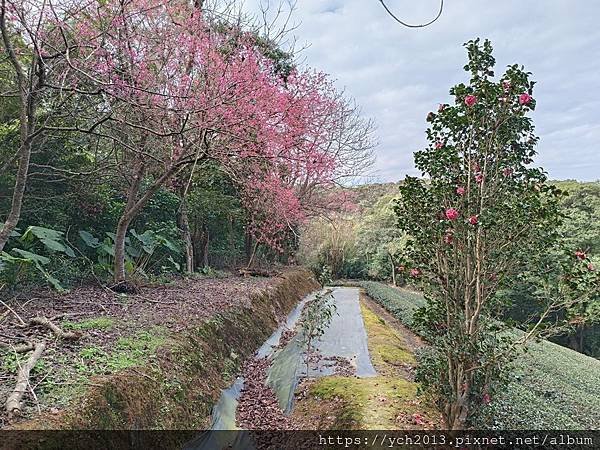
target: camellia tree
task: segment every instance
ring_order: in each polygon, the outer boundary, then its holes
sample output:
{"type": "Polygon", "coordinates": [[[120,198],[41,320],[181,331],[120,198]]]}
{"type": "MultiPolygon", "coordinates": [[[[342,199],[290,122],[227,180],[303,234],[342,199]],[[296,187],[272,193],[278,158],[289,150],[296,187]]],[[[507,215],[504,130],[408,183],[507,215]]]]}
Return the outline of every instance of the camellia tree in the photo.
{"type": "Polygon", "coordinates": [[[538,139],[528,113],[537,106],[532,94],[534,83],[522,66],[510,65],[499,81],[494,81],[494,61],[491,43],[477,39],[466,44],[469,60],[464,69],[471,74],[469,84],[457,84],[449,92],[454,98],[453,104],[442,104],[427,116],[429,148],[415,153],[415,164],[425,178],[407,177],[400,189],[401,195],[396,208],[400,227],[411,236],[410,246],[415,272],[423,282],[428,303],[418,314],[418,321],[423,333],[431,343],[431,350],[423,355],[419,377],[425,389],[438,401],[449,429],[462,429],[478,406],[490,401],[502,368],[524,341],[539,334],[549,314],[577,301],[571,296],[544,296],[544,311],[529,331],[515,336],[499,319],[506,304],[496,295],[499,288],[509,284],[514,277],[556,242],[560,214],[557,207],[562,193],[548,182],[544,170],[530,166],[538,139]]]}

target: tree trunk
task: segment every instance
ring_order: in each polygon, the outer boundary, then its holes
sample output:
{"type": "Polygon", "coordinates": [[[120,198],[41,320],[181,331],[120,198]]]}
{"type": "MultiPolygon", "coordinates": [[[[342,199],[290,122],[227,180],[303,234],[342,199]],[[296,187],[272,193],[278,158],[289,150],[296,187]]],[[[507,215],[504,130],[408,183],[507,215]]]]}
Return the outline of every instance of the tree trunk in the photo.
{"type": "Polygon", "coordinates": [[[114,278],[115,284],[120,284],[126,280],[125,267],[125,241],[128,228],[131,222],[161,186],[181,169],[183,165],[173,165],[151,184],[141,197],[137,199],[145,172],[145,164],[141,161],[136,164],[134,178],[128,191],[126,207],[117,225],[115,243],[114,278]]]}
{"type": "Polygon", "coordinates": [[[578,323],[573,333],[569,334],[568,338],[569,340],[569,347],[573,350],[581,353],[583,352],[584,332],[584,325],[578,323]]]}
{"type": "Polygon", "coordinates": [[[453,430],[461,430],[465,429],[470,410],[470,400],[472,381],[472,376],[468,372],[469,363],[464,360],[465,355],[458,354],[453,357],[449,356],[447,360],[448,366],[448,383],[451,388],[451,397],[447,402],[444,408],[444,417],[448,429],[453,430]]]}
{"type": "Polygon", "coordinates": [[[259,243],[258,241],[255,241],[252,250],[248,263],[246,268],[248,269],[251,267],[254,260],[259,243]]]}
{"type": "Polygon", "coordinates": [[[185,198],[182,198],[180,213],[180,224],[183,238],[185,246],[186,262],[186,273],[193,273],[195,269],[194,248],[189,223],[189,219],[187,211],[187,204],[185,198]]]}
{"type": "Polygon", "coordinates": [[[19,221],[27,182],[32,146],[32,133],[35,127],[35,114],[37,103],[38,91],[43,83],[45,77],[44,66],[39,64],[35,54],[28,69],[31,74],[28,81],[27,74],[18,58],[8,33],[6,22],[6,14],[7,8],[4,1],[0,6],[0,28],[5,55],[13,67],[18,89],[20,116],[19,124],[20,132],[20,146],[18,154],[18,166],[12,199],[11,208],[0,230],[0,252],[3,250],[11,234],[15,229],[19,221]]]}
{"type": "Polygon", "coordinates": [[[395,263],[392,254],[388,252],[388,255],[390,260],[391,268],[392,282],[394,286],[397,286],[396,279],[396,274],[395,263]]]}
{"type": "Polygon", "coordinates": [[[18,169],[13,193],[11,209],[0,231],[0,252],[3,250],[11,234],[15,229],[19,220],[28,176],[28,172],[31,153],[31,142],[27,139],[21,146],[18,169]]]}
{"type": "Polygon", "coordinates": [[[466,424],[466,420],[469,412],[467,404],[460,398],[446,406],[446,419],[447,425],[450,430],[461,430],[465,429],[466,424]]]}
{"type": "Polygon", "coordinates": [[[204,236],[205,234],[203,253],[203,267],[208,268],[210,264],[209,263],[209,252],[210,236],[209,232],[208,227],[205,227],[205,231],[204,236]]]}
{"type": "Polygon", "coordinates": [[[125,245],[126,235],[131,219],[130,214],[124,213],[121,217],[117,225],[115,236],[114,277],[114,282],[118,283],[126,281],[125,262],[125,245]]]}

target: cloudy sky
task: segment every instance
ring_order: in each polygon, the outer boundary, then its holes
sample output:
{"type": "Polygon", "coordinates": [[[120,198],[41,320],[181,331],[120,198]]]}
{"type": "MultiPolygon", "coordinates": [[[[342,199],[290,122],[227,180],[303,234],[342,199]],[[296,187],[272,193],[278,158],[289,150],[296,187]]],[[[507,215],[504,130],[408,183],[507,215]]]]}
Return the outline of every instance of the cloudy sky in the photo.
{"type": "MultiPolygon", "coordinates": [[[[331,74],[338,86],[357,99],[365,114],[376,120],[378,137],[376,177],[379,181],[393,181],[415,172],[411,153],[425,145],[426,114],[441,102],[449,101],[448,91],[452,84],[469,79],[462,68],[467,58],[462,43],[474,37],[490,38],[494,46],[498,73],[511,63],[523,64],[537,82],[535,93],[537,109],[533,116],[540,138],[538,162],[556,179],[574,178],[582,180],[600,180],[600,25],[600,2],[589,0],[446,0],[442,16],[435,24],[423,29],[408,29],[397,24],[387,15],[377,0],[298,0],[294,20],[300,24],[294,32],[300,45],[311,45],[301,53],[306,64],[331,74]]],[[[405,21],[419,23],[432,18],[439,7],[439,0],[386,0],[390,9],[405,21]]],[[[246,9],[255,10],[259,0],[246,0],[246,9]]]]}

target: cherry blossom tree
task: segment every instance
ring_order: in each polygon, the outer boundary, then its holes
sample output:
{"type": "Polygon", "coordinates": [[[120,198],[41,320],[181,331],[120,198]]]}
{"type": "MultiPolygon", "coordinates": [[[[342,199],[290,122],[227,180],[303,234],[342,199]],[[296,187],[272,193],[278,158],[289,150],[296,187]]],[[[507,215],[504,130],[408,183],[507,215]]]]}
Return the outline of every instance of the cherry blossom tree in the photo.
{"type": "MultiPolygon", "coordinates": [[[[255,30],[245,30],[240,19],[225,21],[224,16],[204,7],[204,2],[145,0],[70,2],[66,0],[48,0],[41,5],[25,0],[13,3],[4,0],[2,12],[3,41],[9,57],[16,47],[14,33],[22,29],[28,31],[25,47],[31,67],[26,75],[18,57],[11,58],[22,99],[22,142],[13,210],[0,234],[0,246],[16,225],[25,187],[32,138],[44,130],[56,133],[79,132],[101,141],[115,162],[126,202],[115,232],[114,282],[126,288],[125,247],[127,229],[151,197],[179,173],[191,174],[209,160],[216,161],[236,181],[250,216],[249,232],[260,242],[277,249],[284,235],[298,225],[318,191],[327,188],[369,160],[371,124],[364,125],[357,112],[334,87],[324,74],[308,70],[303,71],[273,58],[273,45],[265,46],[266,37],[257,37],[255,30]],[[26,116],[34,110],[42,88],[55,90],[54,98],[62,105],[62,123],[45,123],[36,129],[35,120],[26,116]],[[10,28],[6,15],[17,13],[19,26],[10,28]],[[51,78],[46,75],[50,68],[55,72],[51,78]]],[[[182,215],[188,183],[183,183],[182,215]]]]}
{"type": "Polygon", "coordinates": [[[71,87],[85,93],[96,92],[101,100],[96,106],[106,117],[93,132],[114,141],[121,174],[126,186],[126,205],[116,230],[114,281],[121,284],[125,279],[124,252],[126,233],[130,223],[156,191],[184,168],[201,168],[203,161],[215,160],[239,182],[240,190],[246,198],[263,198],[261,202],[247,201],[252,218],[250,228],[255,236],[268,245],[277,247],[277,234],[300,221],[300,199],[312,186],[329,184],[333,178],[339,157],[331,151],[332,131],[338,128],[339,98],[325,75],[317,72],[292,70],[282,77],[272,60],[262,53],[255,34],[235,24],[218,23],[199,7],[186,1],[131,0],[126,2],[108,2],[83,9],[75,23],[61,21],[62,47],[71,49],[64,58],[74,77],[70,78],[71,87]]]}

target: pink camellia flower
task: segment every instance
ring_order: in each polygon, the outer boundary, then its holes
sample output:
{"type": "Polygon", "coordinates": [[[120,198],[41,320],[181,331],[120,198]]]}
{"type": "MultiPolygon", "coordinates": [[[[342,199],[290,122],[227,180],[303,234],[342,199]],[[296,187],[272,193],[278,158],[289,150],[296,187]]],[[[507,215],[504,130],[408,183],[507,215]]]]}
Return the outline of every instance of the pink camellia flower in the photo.
{"type": "Polygon", "coordinates": [[[509,91],[511,86],[511,85],[510,81],[506,80],[505,79],[502,83],[503,88],[505,91],[509,91]]]}
{"type": "Polygon", "coordinates": [[[460,186],[459,185],[456,189],[456,194],[461,196],[465,194],[466,191],[464,187],[460,186]]]}
{"type": "Polygon", "coordinates": [[[475,181],[480,184],[483,182],[484,178],[483,174],[479,173],[475,175],[475,181]]]}
{"type": "Polygon", "coordinates": [[[584,260],[586,257],[586,253],[580,250],[579,250],[575,252],[575,256],[580,260],[584,260]]]}
{"type": "Polygon", "coordinates": [[[467,95],[464,100],[465,104],[469,107],[472,107],[477,101],[477,97],[473,95],[467,95]]]}
{"type": "Polygon", "coordinates": [[[438,149],[439,149],[443,147],[444,145],[444,143],[440,141],[438,141],[437,143],[436,141],[435,148],[438,149]]]}
{"type": "Polygon", "coordinates": [[[511,176],[513,172],[513,169],[511,168],[504,168],[502,173],[503,173],[504,176],[507,177],[511,176]]]}
{"type": "Polygon", "coordinates": [[[489,404],[491,401],[491,397],[488,393],[484,393],[482,399],[485,405],[489,404]]]}
{"type": "Polygon", "coordinates": [[[449,208],[445,211],[445,215],[448,220],[456,220],[459,216],[459,212],[454,208],[449,208]]]}
{"type": "Polygon", "coordinates": [[[477,215],[470,216],[468,220],[471,225],[476,225],[478,223],[478,219],[477,215]]]}
{"type": "Polygon", "coordinates": [[[416,268],[414,268],[410,270],[410,275],[414,277],[418,277],[421,273],[420,269],[416,268]]]}
{"type": "Polygon", "coordinates": [[[519,97],[519,103],[522,105],[526,105],[530,103],[532,99],[532,97],[527,93],[522,93],[519,97]]]}
{"type": "Polygon", "coordinates": [[[444,104],[439,104],[438,108],[438,112],[441,113],[446,107],[446,105],[444,104]]]}
{"type": "Polygon", "coordinates": [[[595,271],[595,268],[593,264],[591,263],[589,263],[587,267],[589,271],[593,271],[591,272],[595,271]]]}

